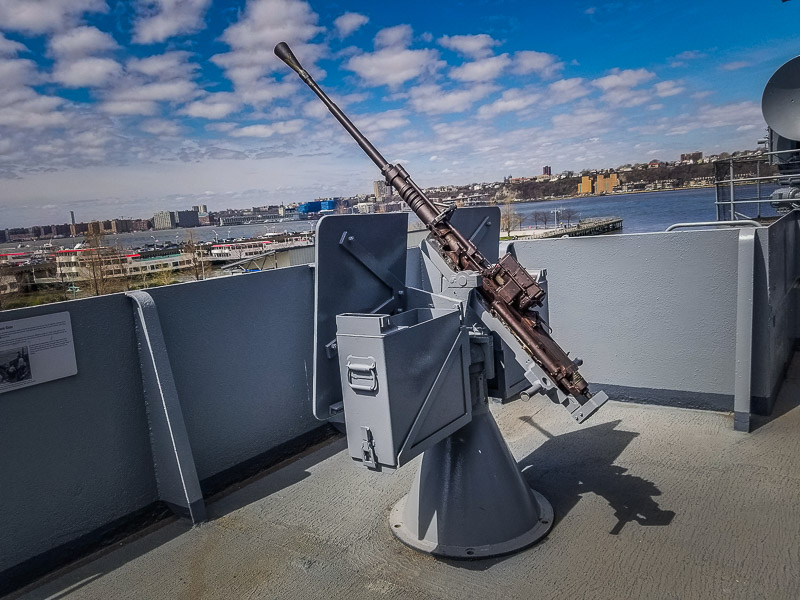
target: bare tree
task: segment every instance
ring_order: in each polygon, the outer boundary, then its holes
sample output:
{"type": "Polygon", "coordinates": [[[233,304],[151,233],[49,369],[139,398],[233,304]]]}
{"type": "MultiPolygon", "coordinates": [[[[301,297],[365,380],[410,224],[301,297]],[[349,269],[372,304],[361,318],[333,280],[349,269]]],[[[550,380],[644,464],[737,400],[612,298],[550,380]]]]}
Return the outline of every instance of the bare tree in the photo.
{"type": "Polygon", "coordinates": [[[203,267],[202,258],[199,254],[201,250],[201,247],[197,245],[194,241],[192,232],[190,231],[188,235],[188,239],[182,244],[182,252],[189,254],[191,263],[191,267],[196,280],[199,280],[203,278],[203,267]]]}
{"type": "Polygon", "coordinates": [[[511,199],[509,197],[506,201],[501,210],[501,230],[506,232],[507,236],[510,237],[512,231],[516,230],[520,227],[524,220],[514,209],[511,199]]]}
{"type": "Polygon", "coordinates": [[[571,208],[564,208],[560,213],[562,220],[567,222],[567,226],[570,226],[572,221],[579,217],[579,213],[575,209],[571,208]]]}
{"type": "Polygon", "coordinates": [[[87,247],[78,260],[84,263],[87,276],[95,296],[104,294],[106,290],[106,281],[107,277],[103,245],[105,234],[100,230],[85,233],[85,243],[87,247]]]}

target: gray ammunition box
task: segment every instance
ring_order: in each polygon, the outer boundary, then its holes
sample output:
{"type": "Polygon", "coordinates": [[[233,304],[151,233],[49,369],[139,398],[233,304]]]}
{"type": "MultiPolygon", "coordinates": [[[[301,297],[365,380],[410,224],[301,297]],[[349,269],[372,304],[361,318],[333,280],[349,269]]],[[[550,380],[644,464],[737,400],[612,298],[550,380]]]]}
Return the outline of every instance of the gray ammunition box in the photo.
{"type": "Polygon", "coordinates": [[[352,458],[375,470],[396,469],[472,420],[471,399],[468,379],[470,360],[468,333],[462,325],[460,310],[420,308],[393,315],[343,313],[336,317],[338,351],[349,451],[352,458]]]}

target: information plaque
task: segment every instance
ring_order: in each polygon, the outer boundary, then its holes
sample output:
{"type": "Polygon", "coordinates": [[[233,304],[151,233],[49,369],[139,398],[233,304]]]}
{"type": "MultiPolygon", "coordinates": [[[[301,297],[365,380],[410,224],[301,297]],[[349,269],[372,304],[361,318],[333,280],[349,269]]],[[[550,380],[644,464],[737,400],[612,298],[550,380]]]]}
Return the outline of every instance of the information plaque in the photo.
{"type": "Polygon", "coordinates": [[[53,314],[0,322],[0,393],[6,392],[78,374],[77,369],[70,316],[67,311],[53,314]]]}

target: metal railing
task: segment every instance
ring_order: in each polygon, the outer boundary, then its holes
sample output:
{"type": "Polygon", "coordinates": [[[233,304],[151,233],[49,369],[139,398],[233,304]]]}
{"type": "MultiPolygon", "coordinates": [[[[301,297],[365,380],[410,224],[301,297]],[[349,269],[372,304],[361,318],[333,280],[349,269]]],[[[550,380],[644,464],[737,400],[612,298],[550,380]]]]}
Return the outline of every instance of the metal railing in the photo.
{"type": "Polygon", "coordinates": [[[717,159],[714,164],[715,202],[717,221],[742,220],[758,220],[775,216],[779,212],[786,212],[792,208],[791,203],[778,200],[772,197],[772,192],[783,185],[797,185],[800,181],[800,166],[797,162],[798,150],[793,149],[770,152],[764,152],[754,155],[717,159]]]}

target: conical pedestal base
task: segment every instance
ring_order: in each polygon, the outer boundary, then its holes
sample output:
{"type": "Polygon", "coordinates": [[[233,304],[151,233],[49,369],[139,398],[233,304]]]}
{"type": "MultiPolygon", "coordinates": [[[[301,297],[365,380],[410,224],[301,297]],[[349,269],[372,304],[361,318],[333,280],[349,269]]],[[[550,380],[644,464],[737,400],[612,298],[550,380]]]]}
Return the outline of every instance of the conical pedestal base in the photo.
{"type": "Polygon", "coordinates": [[[389,519],[392,532],[403,543],[422,552],[454,558],[482,558],[511,553],[529,546],[546,535],[552,526],[553,516],[552,506],[542,495],[531,489],[524,479],[493,418],[485,405],[475,408],[472,422],[424,453],[421,465],[410,492],[393,507],[389,519]]]}

